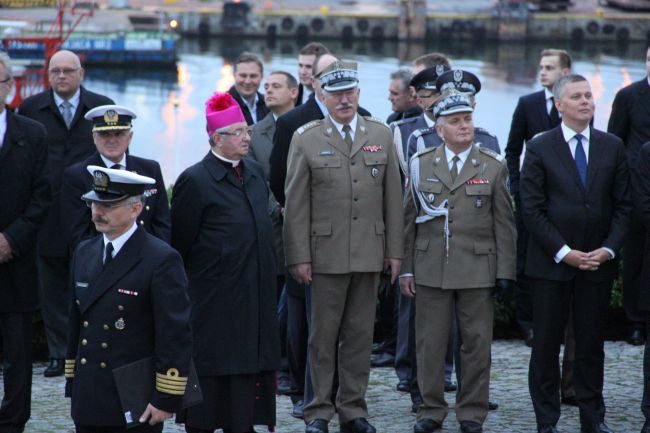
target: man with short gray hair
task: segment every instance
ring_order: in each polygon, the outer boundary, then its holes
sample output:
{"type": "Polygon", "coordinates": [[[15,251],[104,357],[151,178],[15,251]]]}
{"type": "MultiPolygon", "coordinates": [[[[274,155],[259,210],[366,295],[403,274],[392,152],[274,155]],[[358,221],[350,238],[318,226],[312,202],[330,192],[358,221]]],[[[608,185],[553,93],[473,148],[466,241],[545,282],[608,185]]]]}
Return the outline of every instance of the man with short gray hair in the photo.
{"type": "Polygon", "coordinates": [[[410,82],[412,78],[412,73],[410,69],[406,68],[402,68],[390,74],[389,93],[388,99],[391,103],[393,113],[387,118],[386,123],[389,124],[395,121],[407,118],[416,117],[422,113],[422,110],[417,103],[414,90],[410,86],[410,82]]]}

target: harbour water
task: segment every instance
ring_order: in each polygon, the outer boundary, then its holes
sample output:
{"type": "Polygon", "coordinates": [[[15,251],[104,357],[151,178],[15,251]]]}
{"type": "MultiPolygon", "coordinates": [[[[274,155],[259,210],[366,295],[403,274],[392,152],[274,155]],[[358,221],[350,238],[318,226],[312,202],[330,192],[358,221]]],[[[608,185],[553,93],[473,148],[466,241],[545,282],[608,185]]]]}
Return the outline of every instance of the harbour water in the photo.
{"type": "MultiPolygon", "coordinates": [[[[297,74],[297,54],[301,45],[294,41],[234,40],[183,40],[179,42],[179,60],[177,70],[151,70],[107,68],[87,68],[84,84],[90,89],[111,96],[117,103],[131,107],[139,115],[135,122],[131,153],[160,161],[166,182],[171,184],[184,169],[201,159],[209,149],[205,132],[204,103],[215,90],[226,91],[232,84],[232,61],[243,50],[260,54],[265,64],[265,74],[273,70],[284,70],[297,74]]],[[[389,43],[377,44],[362,42],[344,45],[337,41],[326,41],[327,46],[338,56],[359,62],[361,96],[360,103],[375,116],[385,120],[390,113],[390,104],[387,99],[389,74],[400,67],[409,66],[413,58],[430,51],[441,51],[451,56],[453,66],[471,71],[480,77],[483,87],[477,98],[475,123],[496,135],[503,150],[506,143],[513,111],[519,97],[540,88],[537,75],[538,55],[545,46],[525,44],[460,43],[444,46],[389,43]]],[[[574,71],[587,77],[591,83],[596,103],[595,128],[606,129],[614,96],[620,88],[645,76],[645,44],[601,44],[595,45],[572,46],[554,45],[568,50],[574,58],[574,71]]]]}

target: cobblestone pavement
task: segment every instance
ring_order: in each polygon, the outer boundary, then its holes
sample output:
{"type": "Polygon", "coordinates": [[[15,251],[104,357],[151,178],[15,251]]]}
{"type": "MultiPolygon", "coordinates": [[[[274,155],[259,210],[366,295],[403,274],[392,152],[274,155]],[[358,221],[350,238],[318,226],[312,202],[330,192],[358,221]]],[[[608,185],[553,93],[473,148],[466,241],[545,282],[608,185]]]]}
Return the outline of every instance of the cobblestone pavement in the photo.
{"type": "MultiPolygon", "coordinates": [[[[498,402],[500,406],[498,410],[490,413],[484,426],[487,433],[535,433],[535,423],[527,385],[527,375],[530,352],[520,341],[498,341],[493,344],[493,362],[491,388],[491,400],[498,402]]],[[[640,412],[643,348],[630,346],[623,342],[607,342],[605,348],[606,357],[605,376],[605,398],[607,406],[607,423],[618,433],[639,432],[643,423],[643,418],[640,412]]],[[[407,394],[399,393],[394,389],[397,381],[392,368],[372,369],[367,398],[370,414],[370,422],[376,426],[379,433],[410,433],[416,417],[410,413],[410,400],[407,394]]],[[[44,364],[35,364],[34,373],[32,417],[26,428],[27,433],[65,433],[74,431],[69,416],[69,401],[63,397],[64,380],[60,378],[47,379],[42,376],[44,364]]],[[[279,397],[277,409],[278,433],[298,433],[304,431],[304,423],[289,416],[292,402],[286,397],[279,397]]],[[[558,426],[560,433],[579,433],[578,411],[574,407],[562,406],[563,413],[558,426]]],[[[459,431],[453,408],[453,394],[448,394],[450,410],[444,426],[444,433],[459,431]]],[[[169,421],[163,430],[167,433],[182,433],[185,429],[169,421]]],[[[338,425],[334,420],[330,426],[330,431],[338,432],[338,425]]],[[[266,431],[258,426],[257,432],[266,431]]]]}

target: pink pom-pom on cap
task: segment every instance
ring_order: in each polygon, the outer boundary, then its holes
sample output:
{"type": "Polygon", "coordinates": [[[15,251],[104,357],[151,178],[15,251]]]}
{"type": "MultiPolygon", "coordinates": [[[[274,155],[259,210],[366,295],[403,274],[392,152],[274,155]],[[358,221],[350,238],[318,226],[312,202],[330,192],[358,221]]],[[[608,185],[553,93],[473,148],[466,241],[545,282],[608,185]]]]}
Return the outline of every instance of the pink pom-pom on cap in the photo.
{"type": "Polygon", "coordinates": [[[206,102],[206,116],[208,135],[211,137],[215,130],[237,123],[246,122],[245,118],[239,105],[229,93],[215,92],[213,96],[206,102]]]}

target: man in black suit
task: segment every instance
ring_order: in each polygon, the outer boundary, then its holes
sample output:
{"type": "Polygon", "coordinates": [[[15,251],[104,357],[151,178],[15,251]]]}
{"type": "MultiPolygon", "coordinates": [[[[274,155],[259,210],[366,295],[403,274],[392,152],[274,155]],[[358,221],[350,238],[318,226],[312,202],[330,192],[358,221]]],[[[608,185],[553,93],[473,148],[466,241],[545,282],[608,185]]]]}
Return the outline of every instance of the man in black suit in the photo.
{"type": "Polygon", "coordinates": [[[36,261],[35,257],[36,235],[52,199],[47,170],[47,149],[44,126],[23,116],[15,114],[5,108],[4,102],[14,85],[9,57],[5,54],[0,54],[0,125],[0,194],[2,201],[0,208],[0,324],[4,365],[3,375],[4,393],[0,407],[0,431],[10,433],[21,433],[30,415],[32,372],[32,317],[38,306],[36,261]]]}
{"type": "MultiPolygon", "coordinates": [[[[607,130],[621,139],[625,146],[630,172],[633,195],[638,197],[637,185],[644,181],[641,178],[648,175],[637,168],[640,159],[639,154],[642,145],[650,140],[650,47],[646,51],[646,76],[622,89],[617,94],[614,100],[607,130]]],[[[639,310],[637,306],[640,287],[640,277],[643,267],[643,252],[645,248],[646,229],[642,222],[643,216],[639,207],[635,205],[630,230],[626,238],[623,253],[623,303],[627,318],[632,328],[628,341],[634,345],[642,345],[645,340],[645,327],[643,314],[639,310]]]]}
{"type": "Polygon", "coordinates": [[[517,241],[518,260],[517,269],[517,281],[515,287],[516,316],[527,345],[531,346],[533,337],[532,326],[532,294],[524,272],[526,252],[527,233],[522,220],[521,204],[519,194],[519,173],[524,144],[540,133],[560,125],[560,117],[554,105],[552,90],[553,86],[558,79],[571,72],[571,58],[565,50],[546,49],[541,52],[539,68],[540,83],[544,88],[520,98],[514,111],[508,140],[505,151],[511,183],[510,189],[515,201],[515,211],[518,234],[517,241]]]}
{"type": "Polygon", "coordinates": [[[86,169],[89,164],[108,168],[126,170],[156,179],[155,185],[144,192],[145,204],[137,223],[147,231],[169,244],[171,227],[169,207],[165,186],[159,164],[155,161],[134,156],[127,152],[133,136],[132,121],[137,115],[125,107],[114,105],[104,105],[95,108],[86,113],[85,118],[95,124],[92,135],[98,152],[83,161],[65,169],[61,197],[61,211],[64,233],[69,246],[72,252],[80,241],[97,236],[97,231],[90,218],[90,209],[78,198],[92,186],[93,179],[86,169]],[[122,126],[111,125],[119,120],[122,126]]]}
{"type": "Polygon", "coordinates": [[[329,53],[329,50],[322,44],[318,42],[310,42],[299,50],[298,61],[298,75],[300,83],[299,82],[297,99],[295,105],[296,106],[306,103],[311,95],[314,91],[312,80],[313,80],[313,66],[314,62],[318,56],[329,53]]]}
{"type": "Polygon", "coordinates": [[[258,92],[263,76],[263,63],[255,54],[244,52],[234,61],[234,74],[235,84],[230,88],[228,92],[235,100],[239,104],[248,125],[252,125],[263,119],[269,112],[268,108],[266,107],[263,94],[258,92]]]}
{"type": "MultiPolygon", "coordinates": [[[[650,339],[647,334],[650,329],[650,267],[644,265],[640,278],[639,309],[645,317],[646,331],[646,339],[644,351],[643,374],[643,396],[641,406],[642,412],[645,417],[645,422],[640,433],[650,433],[650,339]]],[[[637,203],[644,226],[646,230],[646,240],[650,233],[650,176],[646,175],[639,177],[640,184],[637,186],[639,194],[637,197],[637,203]]],[[[650,141],[641,147],[639,154],[639,159],[637,167],[639,173],[650,173],[650,141]]],[[[646,242],[643,259],[643,263],[647,263],[650,259],[650,242],[646,242]]]]}
{"type": "Polygon", "coordinates": [[[127,171],[94,166],[87,166],[93,180],[92,190],[81,197],[92,209],[92,219],[100,235],[80,243],[73,256],[71,270],[71,285],[74,300],[71,304],[65,372],[66,379],[65,396],[71,398],[71,415],[78,433],[124,433],[128,432],[149,433],[162,433],[163,422],[179,409],[188,379],[192,344],[190,325],[190,306],[187,291],[187,280],[180,255],[167,244],[139,227],[137,220],[144,205],[144,192],[155,183],[154,179],[127,171]],[[122,406],[113,374],[113,369],[154,357],[155,388],[150,391],[150,400],[143,413],[132,413],[122,406]]]}
{"type": "Polygon", "coordinates": [[[602,395],[604,358],[603,345],[603,331],[613,281],[617,274],[617,253],[620,249],[629,224],[632,207],[629,194],[629,178],[624,148],[619,138],[590,127],[594,104],[590,86],[583,76],[568,75],[558,80],[553,89],[556,108],[562,115],[561,125],[529,141],[521,173],[520,190],[524,222],[529,232],[525,273],[530,278],[533,291],[533,323],[534,335],[529,373],[529,387],[540,433],[557,432],[555,427],[560,415],[560,405],[558,356],[570,308],[572,313],[576,347],[574,386],[579,409],[582,433],[612,433],[604,422],[605,406],[602,395]]]}
{"type": "Polygon", "coordinates": [[[51,84],[51,88],[26,99],[19,107],[19,113],[41,123],[45,126],[47,133],[46,137],[50,169],[50,181],[52,189],[52,204],[39,231],[37,245],[37,261],[39,282],[41,311],[46,333],[50,362],[44,373],[46,377],[63,375],[63,359],[65,355],[69,291],[69,256],[68,247],[63,234],[60,207],[60,194],[64,169],[69,166],[90,156],[95,150],[91,132],[92,123],[83,117],[93,107],[114,103],[110,98],[86,90],[81,84],[84,74],[80,61],[76,54],[63,50],[54,54],[50,60],[48,72],[51,84]]]}

